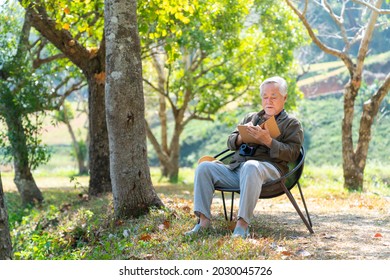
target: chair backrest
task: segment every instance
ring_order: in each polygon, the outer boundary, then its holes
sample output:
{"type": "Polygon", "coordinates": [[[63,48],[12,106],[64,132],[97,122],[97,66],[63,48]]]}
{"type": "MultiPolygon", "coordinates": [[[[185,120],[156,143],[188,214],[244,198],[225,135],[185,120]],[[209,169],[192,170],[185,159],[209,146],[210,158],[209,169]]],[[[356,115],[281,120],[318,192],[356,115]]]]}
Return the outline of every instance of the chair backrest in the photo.
{"type": "MultiPolygon", "coordinates": [[[[281,185],[284,183],[288,190],[291,190],[298,182],[301,176],[303,171],[305,155],[305,151],[303,147],[301,147],[299,156],[295,161],[288,164],[289,170],[286,174],[279,179],[272,181],[268,182],[263,185],[261,193],[260,198],[271,198],[279,196],[285,193],[281,185]]],[[[229,163],[234,153],[227,149],[218,154],[214,157],[219,160],[226,164],[229,163]]]]}

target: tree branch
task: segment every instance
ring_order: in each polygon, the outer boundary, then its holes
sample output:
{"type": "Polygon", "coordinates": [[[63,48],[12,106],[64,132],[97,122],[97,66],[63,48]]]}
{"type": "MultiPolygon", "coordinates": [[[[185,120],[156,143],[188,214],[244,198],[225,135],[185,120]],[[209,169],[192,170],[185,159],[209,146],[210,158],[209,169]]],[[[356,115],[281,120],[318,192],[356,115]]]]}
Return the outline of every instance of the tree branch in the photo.
{"type": "Polygon", "coordinates": [[[379,9],[379,8],[374,6],[370,3],[365,1],[357,0],[351,0],[354,2],[358,4],[360,4],[367,7],[368,8],[375,12],[379,14],[390,14],[390,10],[386,9],[379,9]]]}
{"type": "MultiPolygon", "coordinates": [[[[366,57],[368,50],[368,46],[370,42],[374,32],[376,23],[379,15],[377,11],[372,11],[370,18],[363,36],[357,56],[356,71],[360,76],[362,72],[364,65],[364,61],[366,57]]],[[[379,8],[381,7],[383,0],[378,0],[376,3],[376,7],[379,8]]]]}
{"type": "Polygon", "coordinates": [[[41,65],[52,62],[53,61],[59,59],[66,58],[66,57],[63,53],[59,53],[59,54],[51,56],[52,57],[42,58],[44,59],[39,58],[39,57],[33,60],[33,68],[36,69],[40,67],[41,65]]]}
{"type": "MultiPolygon", "coordinates": [[[[351,74],[353,71],[354,66],[352,61],[348,56],[346,53],[342,52],[341,51],[330,47],[324,44],[315,34],[312,28],[304,14],[303,14],[292,4],[290,0],[285,0],[287,4],[294,12],[300,19],[304,25],[310,37],[315,44],[323,51],[328,54],[330,54],[339,58],[342,60],[348,69],[351,74]]],[[[306,0],[306,6],[308,2],[308,1],[309,0],[306,0]]]]}
{"type": "Polygon", "coordinates": [[[345,29],[345,27],[343,23],[344,22],[343,17],[345,11],[345,7],[346,3],[344,0],[343,5],[341,11],[340,16],[335,15],[334,11],[326,0],[322,0],[322,5],[339,28],[341,32],[341,37],[344,42],[345,45],[347,50],[350,48],[350,43],[348,39],[347,33],[345,29]]]}
{"type": "Polygon", "coordinates": [[[52,43],[63,53],[75,64],[82,69],[86,69],[87,67],[86,63],[90,62],[90,54],[88,50],[78,43],[76,39],[72,36],[70,32],[64,29],[60,30],[56,28],[56,24],[54,20],[50,19],[44,7],[40,6],[38,3],[34,3],[25,8],[26,9],[26,13],[31,21],[32,26],[37,29],[40,33],[52,43]]]}

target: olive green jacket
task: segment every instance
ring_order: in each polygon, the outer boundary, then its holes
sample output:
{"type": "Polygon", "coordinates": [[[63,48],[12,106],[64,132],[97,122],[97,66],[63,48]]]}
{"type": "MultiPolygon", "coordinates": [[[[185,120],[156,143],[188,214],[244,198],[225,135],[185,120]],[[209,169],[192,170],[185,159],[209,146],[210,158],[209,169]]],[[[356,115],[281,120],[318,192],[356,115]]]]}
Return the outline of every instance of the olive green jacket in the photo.
{"type": "MultiPolygon", "coordinates": [[[[227,143],[228,148],[233,151],[236,151],[229,165],[231,169],[235,169],[237,167],[243,162],[249,160],[267,161],[274,165],[282,175],[288,172],[288,163],[296,160],[299,155],[301,146],[302,146],[304,137],[303,134],[303,129],[299,121],[294,117],[287,114],[284,109],[276,118],[277,123],[281,134],[276,138],[272,140],[271,149],[264,145],[254,144],[250,144],[248,145],[257,147],[253,156],[243,156],[239,155],[239,146],[236,145],[236,140],[239,133],[237,128],[229,135],[227,143]]],[[[239,124],[245,124],[249,122],[261,124],[265,120],[263,117],[265,113],[263,109],[262,111],[250,113],[243,118],[239,124]]]]}

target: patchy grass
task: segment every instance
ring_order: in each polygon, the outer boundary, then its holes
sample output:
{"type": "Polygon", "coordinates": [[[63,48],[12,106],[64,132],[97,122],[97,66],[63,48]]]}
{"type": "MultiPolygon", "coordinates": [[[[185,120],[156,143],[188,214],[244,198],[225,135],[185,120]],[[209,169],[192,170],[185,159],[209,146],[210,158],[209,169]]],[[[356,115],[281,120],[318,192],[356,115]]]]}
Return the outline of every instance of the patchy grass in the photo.
{"type": "MultiPolygon", "coordinates": [[[[234,240],[230,238],[234,223],[227,222],[224,218],[220,194],[216,194],[212,208],[213,216],[213,228],[195,238],[184,236],[184,232],[192,228],[196,221],[192,211],[192,191],[193,169],[183,170],[179,184],[174,185],[159,177],[159,171],[153,168],[151,172],[156,191],[165,204],[164,209],[151,209],[150,214],[137,219],[119,220],[114,219],[112,198],[110,194],[98,197],[87,197],[85,187],[88,180],[80,179],[77,184],[59,188],[42,189],[46,201],[38,208],[21,208],[19,196],[16,192],[6,191],[6,202],[10,217],[11,230],[15,259],[148,259],[186,260],[205,259],[210,260],[233,259],[263,259],[267,260],[296,259],[322,260],[329,259],[390,259],[390,227],[389,188],[379,178],[387,178],[385,173],[377,173],[375,181],[370,181],[366,191],[361,193],[348,193],[342,187],[341,172],[337,169],[319,169],[306,167],[302,184],[307,204],[310,212],[315,234],[310,234],[288,200],[286,196],[259,201],[255,213],[255,218],[250,228],[250,238],[243,240],[234,240]]],[[[301,202],[297,188],[292,192],[301,206],[301,202]]],[[[235,207],[239,204],[236,198],[235,207]]]]}

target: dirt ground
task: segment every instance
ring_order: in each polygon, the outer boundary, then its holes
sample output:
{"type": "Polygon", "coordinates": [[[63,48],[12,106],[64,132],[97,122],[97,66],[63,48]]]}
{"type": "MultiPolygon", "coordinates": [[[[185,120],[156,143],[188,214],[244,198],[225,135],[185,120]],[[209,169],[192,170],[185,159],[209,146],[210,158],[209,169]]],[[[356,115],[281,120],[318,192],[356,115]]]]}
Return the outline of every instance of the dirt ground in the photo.
{"type": "MultiPolygon", "coordinates": [[[[302,258],[309,260],[390,260],[390,196],[384,196],[372,194],[330,195],[323,195],[304,193],[313,226],[314,234],[310,234],[303,222],[286,196],[284,195],[271,199],[263,199],[258,201],[255,211],[254,223],[251,227],[251,242],[258,242],[262,237],[262,231],[265,239],[273,235],[275,240],[279,240],[277,244],[271,244],[273,250],[280,251],[287,259],[291,258],[290,254],[302,253],[302,258]]],[[[222,202],[220,194],[216,194],[213,204],[215,206],[213,215],[222,215],[222,202]]],[[[6,177],[3,181],[5,191],[17,190],[12,186],[11,179],[6,177]]],[[[304,209],[296,189],[293,194],[302,210],[304,209]]],[[[184,190],[184,198],[191,202],[192,195],[188,190],[184,190]]],[[[239,199],[236,194],[234,205],[236,214],[239,199]]],[[[63,181],[57,183],[63,186],[70,183],[63,181]]],[[[227,198],[228,210],[230,206],[230,199],[227,198]]],[[[50,182],[50,187],[59,187],[50,182]]],[[[167,190],[160,189],[163,193],[167,190]]],[[[40,184],[45,185],[43,180],[40,184]]]]}
{"type": "MultiPolygon", "coordinates": [[[[268,227],[272,228],[283,227],[287,228],[287,239],[296,240],[298,244],[296,250],[300,250],[306,259],[335,260],[390,260],[390,197],[370,197],[354,195],[346,199],[335,198],[311,199],[306,199],[307,204],[313,226],[314,234],[310,234],[303,222],[286,197],[269,200],[260,200],[257,205],[256,212],[259,222],[259,227],[268,227]]],[[[275,244],[275,248],[281,248],[284,244],[275,244]]],[[[299,199],[297,204],[302,205],[299,199]]]]}

